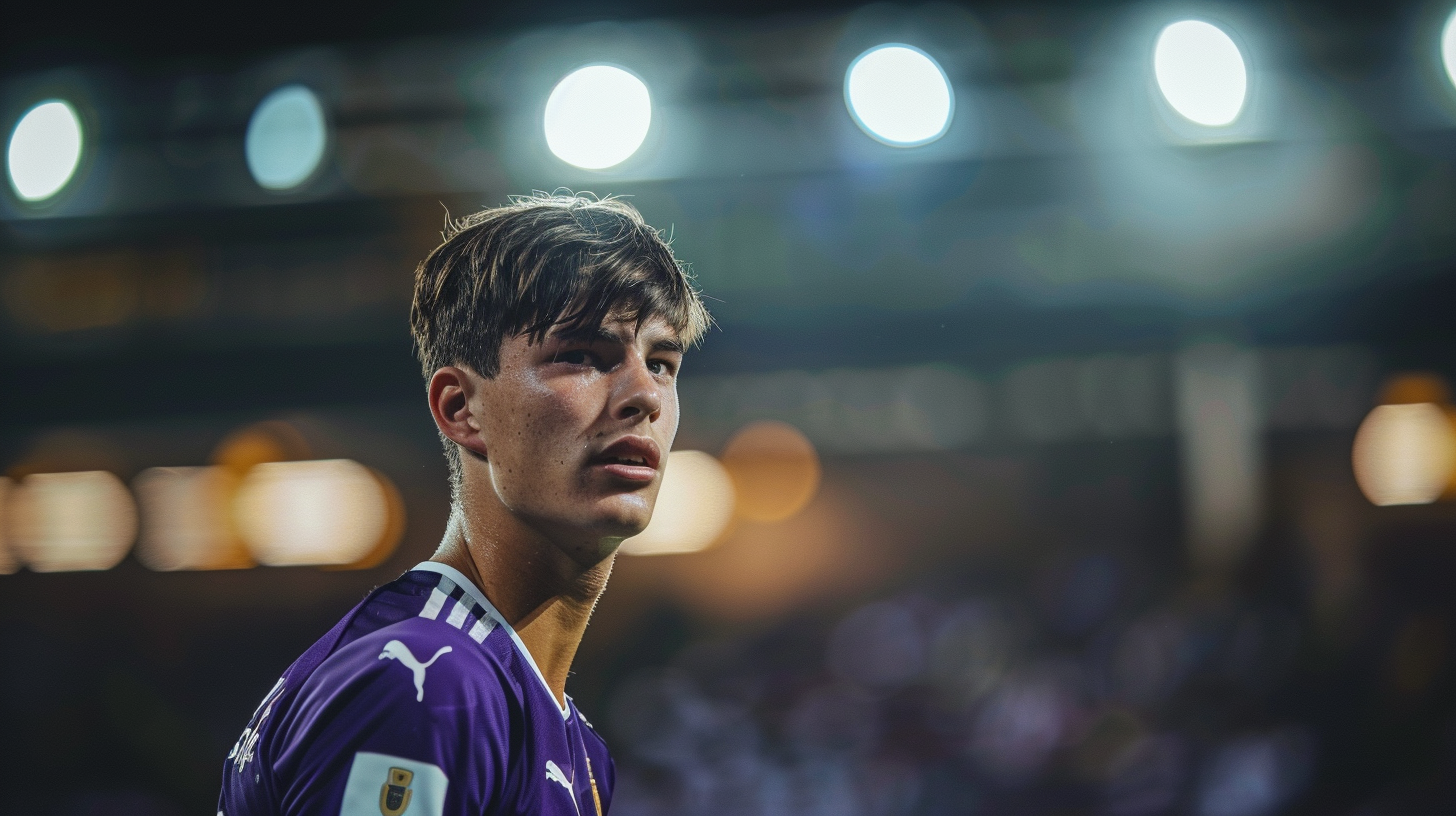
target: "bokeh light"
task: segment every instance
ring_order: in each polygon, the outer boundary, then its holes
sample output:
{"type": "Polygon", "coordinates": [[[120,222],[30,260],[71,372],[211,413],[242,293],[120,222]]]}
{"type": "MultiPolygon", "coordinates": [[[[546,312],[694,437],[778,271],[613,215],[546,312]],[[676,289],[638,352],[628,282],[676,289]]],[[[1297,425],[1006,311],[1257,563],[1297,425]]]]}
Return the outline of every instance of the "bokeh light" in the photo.
{"type": "Polygon", "coordinates": [[[141,535],[136,552],[138,559],[149,568],[160,571],[229,569],[251,567],[252,560],[235,532],[231,516],[231,504],[239,482],[236,475],[225,467],[159,467],[143,471],[133,483],[141,512],[141,535]]]}
{"type": "Polygon", "coordinates": [[[65,187],[74,174],[80,162],[84,141],[81,121],[74,107],[68,101],[54,99],[41,102],[28,110],[19,119],[10,136],[7,153],[7,169],[12,188],[18,197],[28,202],[39,202],[52,197],[65,187]]]}
{"type": "Polygon", "coordinates": [[[591,65],[572,71],[556,85],[545,104],[544,131],[549,149],[561,160],[580,168],[598,170],[620,164],[636,152],[647,136],[652,121],[652,104],[647,86],[640,78],[625,69],[610,65],[591,65]]]}
{"type": "Polygon", "coordinates": [[[6,502],[12,487],[12,481],[5,477],[0,477],[0,574],[9,574],[18,570],[19,564],[11,550],[7,533],[8,519],[6,502]]]}
{"type": "Polygon", "coordinates": [[[1229,741],[1214,752],[1204,767],[1197,800],[1198,816],[1265,816],[1276,812],[1308,780],[1313,760],[1313,739],[1301,729],[1288,729],[1268,734],[1248,736],[1229,741]]]}
{"type": "Polygon", "coordinates": [[[1004,783],[1022,783],[1034,776],[1062,743],[1076,717],[1068,690],[1055,672],[1041,666],[1010,678],[988,698],[977,714],[972,727],[969,752],[983,770],[1004,783]]]}
{"type": "Polygon", "coordinates": [[[1439,405],[1449,405],[1452,401],[1451,388],[1443,376],[1429,372],[1408,372],[1395,375],[1387,379],[1380,389],[1378,404],[1409,404],[1427,402],[1439,405]]]}
{"type": "Polygon", "coordinates": [[[762,522],[778,522],[794,516],[814,497],[820,483],[821,469],[817,454],[810,440],[796,428],[786,423],[774,421],[762,421],[745,426],[729,440],[722,454],[723,465],[731,476],[738,499],[738,514],[747,519],[762,522]]]}
{"type": "Polygon", "coordinates": [[[1440,48],[1443,67],[1449,80],[1456,86],[1456,9],[1452,10],[1446,21],[1441,34],[1440,48]]]}
{"type": "Polygon", "coordinates": [[[696,552],[711,546],[722,536],[733,516],[735,497],[734,483],[722,464],[710,455],[699,451],[674,451],[669,455],[651,522],[642,533],[623,542],[621,551],[635,555],[649,555],[696,552]]]}
{"type": "Polygon", "coordinates": [[[137,533],[137,512],[130,493],[118,477],[106,471],[83,471],[79,472],[31,474],[22,480],[7,503],[9,527],[15,553],[30,569],[39,572],[103,570],[113,567],[124,558],[137,533]]]}
{"type": "Polygon", "coordinates": [[[258,104],[249,122],[245,139],[245,151],[248,168],[258,184],[268,190],[283,191],[299,187],[312,176],[322,162],[328,142],[328,125],[322,104],[315,93],[304,85],[292,84],[275,89],[258,104]]]}
{"type": "Polygon", "coordinates": [[[1356,480],[1367,499],[1379,506],[1433,503],[1447,488],[1456,464],[1456,433],[1445,410],[1433,403],[1421,403],[1380,405],[1372,410],[1357,431],[1352,453],[1352,462],[1356,480]]]}
{"type": "Polygon", "coordinates": [[[1183,117],[1197,124],[1212,127],[1225,126],[1235,122],[1244,106],[1248,89],[1248,76],[1244,58],[1234,41],[1224,30],[1210,23],[1198,20],[1185,20],[1166,26],[1157,38],[1154,53],[1154,72],[1159,89],[1172,108],[1183,117]]]}
{"type": "Polygon", "coordinates": [[[966,602],[951,608],[935,628],[929,645],[929,675],[940,704],[952,711],[965,711],[998,684],[1012,664],[1015,635],[1007,616],[989,603],[966,602]]]}
{"type": "Polygon", "coordinates": [[[245,426],[227,435],[214,449],[210,458],[211,463],[228,469],[240,476],[244,475],[253,467],[261,463],[300,460],[313,458],[311,447],[302,433],[293,425],[283,420],[267,420],[245,426]]]}
{"type": "Polygon", "coordinates": [[[252,468],[244,479],[233,505],[234,523],[246,544],[258,562],[272,566],[322,565],[358,566],[379,561],[381,548],[390,549],[397,543],[399,524],[390,514],[396,511],[392,488],[377,474],[353,460],[325,460],[263,463],[252,468]]]}
{"type": "Polygon", "coordinates": [[[741,518],[715,545],[691,558],[660,559],[659,569],[666,590],[687,608],[717,620],[765,621],[827,598],[851,596],[892,571],[902,551],[884,544],[888,531],[855,494],[827,484],[802,511],[779,523],[756,523],[741,518]]]}
{"type": "Polygon", "coordinates": [[[901,44],[884,44],[863,52],[848,68],[845,83],[845,99],[850,113],[858,125],[870,136],[891,146],[910,147],[926,144],[940,138],[950,126],[954,104],[953,90],[945,73],[936,61],[918,48],[901,44]]]}

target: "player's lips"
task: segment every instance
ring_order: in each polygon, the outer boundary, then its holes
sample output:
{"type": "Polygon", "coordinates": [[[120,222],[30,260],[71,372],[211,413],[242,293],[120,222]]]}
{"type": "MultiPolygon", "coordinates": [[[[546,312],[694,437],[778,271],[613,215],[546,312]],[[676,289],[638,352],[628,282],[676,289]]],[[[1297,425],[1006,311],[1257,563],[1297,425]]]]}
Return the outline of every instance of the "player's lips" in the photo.
{"type": "Polygon", "coordinates": [[[650,482],[655,478],[661,455],[657,443],[649,437],[637,436],[625,436],[613,443],[591,458],[589,465],[601,468],[610,474],[627,481],[638,482],[650,482]]]}

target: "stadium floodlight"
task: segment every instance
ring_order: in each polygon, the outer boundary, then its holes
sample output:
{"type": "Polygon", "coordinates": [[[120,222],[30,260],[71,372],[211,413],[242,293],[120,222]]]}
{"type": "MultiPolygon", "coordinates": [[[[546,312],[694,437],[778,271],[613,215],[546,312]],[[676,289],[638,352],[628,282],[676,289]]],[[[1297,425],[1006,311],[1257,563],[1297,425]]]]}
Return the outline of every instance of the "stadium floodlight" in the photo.
{"type": "Polygon", "coordinates": [[[946,132],[952,119],[954,103],[953,91],[945,73],[936,61],[923,51],[912,46],[892,43],[875,46],[857,57],[846,72],[845,87],[846,104],[853,119],[868,135],[886,144],[898,147],[914,147],[934,141],[946,132]]]}
{"type": "Polygon", "coordinates": [[[1167,25],[1158,36],[1154,50],[1154,74],[1161,93],[1176,112],[1193,123],[1209,127],[1229,126],[1238,118],[1244,106],[1248,90],[1248,76],[1244,58],[1237,45],[1227,32],[1215,25],[1201,20],[1184,20],[1167,25]]]}
{"type": "Polygon", "coordinates": [[[1442,62],[1448,78],[1456,86],[1456,9],[1452,10],[1442,30],[1441,41],[1441,52],[1442,62]]]}
{"type": "Polygon", "coordinates": [[[18,197],[26,202],[41,202],[59,193],[73,176],[80,162],[84,141],[82,125],[75,108],[66,100],[52,99],[35,104],[20,117],[10,136],[7,153],[7,169],[11,186],[18,197]]]}
{"type": "Polygon", "coordinates": [[[313,175],[323,160],[328,140],[328,126],[323,107],[316,94],[304,85],[292,84],[275,89],[256,106],[249,122],[245,139],[245,151],[248,168],[256,182],[265,189],[276,191],[296,189],[313,175]]]}
{"type": "Polygon", "coordinates": [[[599,64],[583,67],[571,72],[556,85],[547,100],[544,115],[544,132],[548,147],[558,158],[576,167],[598,170],[614,167],[632,156],[644,142],[651,124],[652,104],[647,86],[638,76],[618,66],[599,64]]]}

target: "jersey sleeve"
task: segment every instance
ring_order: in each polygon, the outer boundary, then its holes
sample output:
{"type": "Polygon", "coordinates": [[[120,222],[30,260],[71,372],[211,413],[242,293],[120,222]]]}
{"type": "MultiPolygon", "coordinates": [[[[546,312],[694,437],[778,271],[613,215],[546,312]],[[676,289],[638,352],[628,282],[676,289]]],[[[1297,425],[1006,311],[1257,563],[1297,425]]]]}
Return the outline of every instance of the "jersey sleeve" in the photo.
{"type": "Polygon", "coordinates": [[[475,644],[449,628],[422,621],[390,626],[352,642],[325,661],[300,690],[298,700],[273,736],[274,776],[281,813],[291,816],[400,816],[479,816],[500,798],[511,738],[510,707],[502,674],[475,644]]]}

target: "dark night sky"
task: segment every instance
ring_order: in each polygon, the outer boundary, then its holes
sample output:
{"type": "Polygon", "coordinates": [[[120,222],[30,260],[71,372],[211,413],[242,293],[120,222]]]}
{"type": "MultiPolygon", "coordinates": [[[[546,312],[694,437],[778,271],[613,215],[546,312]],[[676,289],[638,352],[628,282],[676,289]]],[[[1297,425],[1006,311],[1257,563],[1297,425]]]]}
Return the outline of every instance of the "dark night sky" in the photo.
{"type": "Polygon", "coordinates": [[[473,30],[504,30],[596,20],[727,14],[749,16],[796,11],[828,10],[855,5],[839,0],[698,0],[689,4],[662,0],[540,0],[533,2],[449,0],[414,4],[397,0],[356,0],[350,3],[265,0],[243,3],[205,3],[192,0],[154,0],[138,3],[97,2],[51,3],[10,0],[4,7],[5,24],[0,27],[0,72],[8,74],[78,63],[115,62],[135,64],[178,59],[208,61],[319,43],[339,43],[473,30]]]}
{"type": "MultiPolygon", "coordinates": [[[[669,0],[535,0],[531,2],[502,2],[498,0],[437,0],[425,4],[394,0],[354,0],[350,2],[297,2],[293,0],[253,0],[245,3],[156,0],[134,3],[88,0],[72,3],[9,0],[3,7],[4,24],[0,26],[0,75],[78,64],[117,62],[134,65],[181,60],[206,63],[312,44],[375,40],[473,30],[496,31],[609,19],[620,20],[660,17],[734,16],[745,17],[854,8],[867,4],[850,0],[696,0],[686,3],[669,0]]],[[[1369,25],[1403,13],[1398,4],[1304,1],[1272,4],[1291,17],[1323,16],[1357,17],[1369,25]]],[[[1102,0],[997,1],[965,4],[988,13],[1091,12],[1128,5],[1102,0]]]]}

